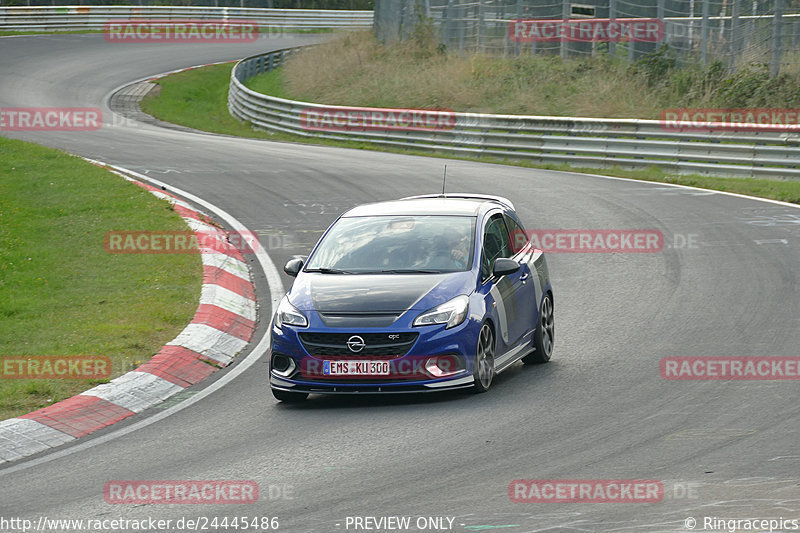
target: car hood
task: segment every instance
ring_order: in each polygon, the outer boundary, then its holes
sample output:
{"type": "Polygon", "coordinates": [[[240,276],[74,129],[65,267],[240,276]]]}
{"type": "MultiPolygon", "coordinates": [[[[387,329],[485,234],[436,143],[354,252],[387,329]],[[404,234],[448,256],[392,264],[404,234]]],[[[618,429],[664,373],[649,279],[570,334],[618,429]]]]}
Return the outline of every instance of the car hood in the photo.
{"type": "Polygon", "coordinates": [[[302,273],[297,277],[289,293],[290,302],[299,309],[305,311],[313,310],[326,314],[364,314],[385,313],[400,314],[411,309],[423,311],[440,304],[461,294],[470,294],[475,288],[475,277],[471,271],[439,274],[340,274],[302,273]]]}

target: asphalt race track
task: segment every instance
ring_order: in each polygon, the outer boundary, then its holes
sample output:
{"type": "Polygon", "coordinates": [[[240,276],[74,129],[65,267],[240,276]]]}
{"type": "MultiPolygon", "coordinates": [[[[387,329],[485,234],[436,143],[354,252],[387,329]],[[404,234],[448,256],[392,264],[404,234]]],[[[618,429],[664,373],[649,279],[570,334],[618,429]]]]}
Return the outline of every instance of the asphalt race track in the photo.
{"type": "MultiPolygon", "coordinates": [[[[268,390],[264,357],[225,386],[185,409],[114,439],[114,432],[164,411],[155,408],[78,442],[108,439],[49,461],[47,453],[0,468],[0,515],[4,517],[83,519],[278,516],[281,532],[365,531],[347,527],[347,516],[451,517],[454,531],[484,530],[476,526],[511,526],[500,531],[688,531],[683,520],[694,517],[701,531],[704,517],[800,519],[800,406],[796,381],[670,381],[661,378],[658,361],[667,356],[800,356],[800,209],[707,191],[583,175],[449,160],[447,190],[492,193],[511,198],[529,228],[659,229],[668,245],[658,254],[550,254],[549,260],[555,288],[556,344],[552,363],[536,367],[516,365],[498,378],[487,395],[453,394],[371,398],[313,397],[302,406],[279,405],[268,390]],[[114,480],[254,480],[261,488],[261,500],[251,505],[108,505],[103,498],[104,483],[114,480]],[[663,481],[666,496],[658,503],[513,503],[508,496],[509,482],[518,479],[650,479],[663,481]]],[[[112,91],[128,82],[166,71],[308,42],[308,37],[271,38],[248,44],[108,44],[100,34],[0,38],[0,106],[102,107],[107,126],[96,132],[3,133],[135,170],[212,202],[261,235],[261,242],[279,268],[294,255],[305,253],[339,212],[357,203],[439,191],[443,159],[242,139],[178,131],[119,119],[105,105],[112,91]]],[[[261,306],[260,333],[266,330],[271,299],[263,274],[256,271],[261,306]]],[[[231,372],[230,367],[189,391],[185,398],[231,372]]],[[[281,273],[286,288],[292,279],[281,273]]]]}

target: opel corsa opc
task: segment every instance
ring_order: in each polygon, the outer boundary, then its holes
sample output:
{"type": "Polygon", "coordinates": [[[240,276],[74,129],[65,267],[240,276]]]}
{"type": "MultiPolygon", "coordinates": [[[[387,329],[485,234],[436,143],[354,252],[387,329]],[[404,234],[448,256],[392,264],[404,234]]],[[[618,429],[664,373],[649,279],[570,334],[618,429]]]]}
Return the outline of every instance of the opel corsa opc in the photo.
{"type": "Polygon", "coordinates": [[[471,387],[478,392],[488,391],[495,375],[521,359],[523,363],[544,363],[550,360],[554,341],[553,293],[544,254],[531,245],[511,202],[503,198],[482,195],[450,194],[413,197],[359,206],[344,213],[328,228],[308,257],[290,260],[283,269],[296,280],[279,305],[272,324],[269,373],[271,390],[277,399],[288,402],[305,400],[309,393],[391,393],[437,391],[471,387]]]}

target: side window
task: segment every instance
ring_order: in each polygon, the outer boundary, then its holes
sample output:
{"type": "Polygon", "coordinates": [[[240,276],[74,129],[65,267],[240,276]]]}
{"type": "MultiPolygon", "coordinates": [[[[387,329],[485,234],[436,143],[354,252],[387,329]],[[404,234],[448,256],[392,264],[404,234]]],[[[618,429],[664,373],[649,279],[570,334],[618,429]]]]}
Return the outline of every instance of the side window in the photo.
{"type": "Polygon", "coordinates": [[[491,217],[486,225],[484,230],[483,249],[483,256],[481,270],[482,279],[485,280],[489,278],[495,261],[498,257],[511,257],[512,253],[509,244],[509,234],[501,214],[496,214],[491,217]]]}
{"type": "Polygon", "coordinates": [[[511,217],[507,215],[504,215],[505,221],[510,233],[510,245],[512,254],[515,254],[522,250],[529,241],[528,237],[524,229],[511,217]]]}

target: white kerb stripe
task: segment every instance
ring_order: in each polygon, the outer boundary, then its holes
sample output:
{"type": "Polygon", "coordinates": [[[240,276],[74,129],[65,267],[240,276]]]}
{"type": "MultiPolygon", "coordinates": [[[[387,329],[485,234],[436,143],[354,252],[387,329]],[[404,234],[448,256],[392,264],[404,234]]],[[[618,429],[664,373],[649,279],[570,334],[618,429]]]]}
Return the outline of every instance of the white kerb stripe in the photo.
{"type": "Polygon", "coordinates": [[[256,321],[256,302],[252,300],[219,285],[213,284],[203,284],[201,290],[200,304],[214,305],[222,308],[228,311],[253,321],[256,321]]]}
{"type": "Polygon", "coordinates": [[[225,366],[229,364],[239,352],[247,346],[248,342],[223,332],[205,324],[189,324],[181,334],[168,344],[181,346],[201,354],[206,357],[218,362],[225,366]]]}
{"type": "Polygon", "coordinates": [[[192,231],[198,232],[206,234],[217,235],[221,236],[223,239],[226,235],[226,233],[223,229],[189,217],[184,217],[183,219],[192,231]]]}
{"type": "Polygon", "coordinates": [[[73,436],[45,425],[34,420],[18,418],[12,418],[0,422],[0,463],[15,460],[65,443],[74,440],[73,436]]]}
{"type": "Polygon", "coordinates": [[[201,257],[203,265],[215,267],[221,269],[246,281],[250,282],[250,275],[249,270],[245,263],[235,258],[225,254],[219,253],[202,253],[201,257]]]}
{"type": "Polygon", "coordinates": [[[193,211],[197,211],[187,203],[174,197],[158,191],[152,191],[152,190],[148,192],[150,192],[154,195],[171,203],[172,204],[177,205],[193,211]]]}
{"type": "Polygon", "coordinates": [[[102,384],[80,394],[97,397],[137,413],[157,404],[176,393],[184,390],[184,388],[158,376],[145,372],[131,371],[117,378],[106,384],[102,384]]]}

